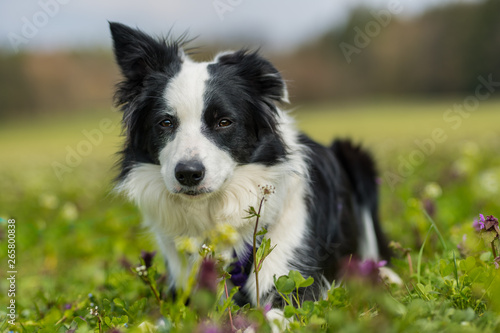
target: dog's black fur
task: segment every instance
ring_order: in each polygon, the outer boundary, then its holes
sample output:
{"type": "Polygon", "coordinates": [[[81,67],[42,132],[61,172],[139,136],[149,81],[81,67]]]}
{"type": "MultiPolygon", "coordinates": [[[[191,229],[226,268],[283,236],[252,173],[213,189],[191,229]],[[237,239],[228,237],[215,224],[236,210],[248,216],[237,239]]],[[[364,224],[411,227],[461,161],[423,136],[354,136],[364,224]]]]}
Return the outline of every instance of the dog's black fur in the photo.
{"type": "MultiPolygon", "coordinates": [[[[122,110],[126,137],[118,180],[120,189],[141,206],[149,226],[153,227],[166,256],[169,269],[173,272],[181,271],[172,249],[167,247],[175,237],[182,235],[203,234],[205,226],[216,222],[210,217],[213,207],[241,207],[241,215],[253,202],[244,201],[248,191],[258,194],[258,181],[267,181],[276,187],[278,193],[271,198],[261,222],[269,231],[268,236],[278,246],[267,260],[275,263],[263,267],[262,300],[281,306],[282,302],[273,287],[269,277],[294,269],[315,279],[314,285],[300,292],[303,299],[319,299],[332,282],[339,279],[343,260],[349,256],[368,257],[374,260],[389,259],[390,253],[379,223],[378,194],[374,161],[368,153],[346,140],[337,140],[328,148],[295,131],[288,117],[278,106],[287,99],[285,83],[277,69],[257,53],[244,50],[219,55],[213,62],[198,64],[192,62],[183,52],[183,41],[153,38],[142,32],[117,23],[111,23],[115,55],[124,77],[116,92],[116,103],[122,110]],[[170,171],[186,165],[195,170],[188,175],[196,175],[196,179],[189,183],[170,171]],[[222,185],[213,185],[208,179],[220,177],[218,167],[227,171],[221,179],[222,185]],[[193,122],[200,124],[189,137],[182,131],[193,122]],[[373,255],[362,249],[372,232],[376,244],[368,245],[373,255]],[[204,101],[200,110],[193,110],[193,99],[204,101]],[[198,115],[196,119],[185,119],[187,112],[198,115]],[[202,84],[203,93],[190,93],[202,84]],[[288,232],[294,237],[285,240],[282,235],[288,232]],[[216,154],[218,162],[214,165],[211,154],[216,154]],[[201,226],[196,225],[201,218],[205,224],[201,226]],[[192,155],[186,155],[186,151],[195,151],[192,155]],[[293,199],[298,204],[289,207],[293,199]],[[182,71],[188,67],[192,74],[182,71]]],[[[227,218],[227,223],[234,225],[241,236],[240,243],[234,245],[235,257],[242,262],[247,275],[252,275],[252,260],[244,250],[248,245],[252,230],[242,224],[239,213],[227,218]]],[[[253,285],[245,282],[236,298],[240,304],[255,302],[253,285]]],[[[173,275],[171,285],[179,283],[173,275]]]]}

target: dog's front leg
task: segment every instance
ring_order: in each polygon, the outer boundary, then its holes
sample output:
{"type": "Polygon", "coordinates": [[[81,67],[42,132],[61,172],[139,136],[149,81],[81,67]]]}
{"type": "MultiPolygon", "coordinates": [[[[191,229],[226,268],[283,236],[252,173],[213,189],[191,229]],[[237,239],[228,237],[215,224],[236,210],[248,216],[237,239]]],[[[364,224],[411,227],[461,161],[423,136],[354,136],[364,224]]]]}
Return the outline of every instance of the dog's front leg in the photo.
{"type": "Polygon", "coordinates": [[[179,287],[184,289],[187,287],[187,283],[189,276],[191,264],[188,257],[178,252],[174,239],[156,230],[154,232],[160,250],[166,262],[168,282],[169,289],[174,290],[179,287]]]}

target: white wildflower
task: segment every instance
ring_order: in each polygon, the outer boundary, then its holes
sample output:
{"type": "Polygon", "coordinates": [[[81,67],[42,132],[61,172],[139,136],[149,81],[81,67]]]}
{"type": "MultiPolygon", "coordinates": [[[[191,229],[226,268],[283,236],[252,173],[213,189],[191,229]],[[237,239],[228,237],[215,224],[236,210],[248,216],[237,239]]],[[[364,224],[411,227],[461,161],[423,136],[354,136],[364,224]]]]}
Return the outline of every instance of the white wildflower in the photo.
{"type": "Polygon", "coordinates": [[[59,201],[57,197],[54,194],[50,193],[42,193],[39,198],[39,202],[40,206],[41,206],[48,209],[54,209],[59,205],[59,201]]]}
{"type": "Polygon", "coordinates": [[[258,186],[259,189],[263,199],[266,200],[267,200],[269,196],[275,193],[275,187],[272,185],[268,185],[268,184],[263,186],[259,185],[258,186]]]}
{"type": "Polygon", "coordinates": [[[73,221],[77,219],[78,217],[78,212],[77,208],[75,204],[71,202],[66,202],[63,206],[61,210],[61,214],[64,219],[69,221],[73,221]]]}
{"type": "Polygon", "coordinates": [[[442,194],[442,189],[440,185],[438,183],[434,182],[427,183],[424,189],[424,196],[428,198],[433,199],[439,198],[442,194]]]}

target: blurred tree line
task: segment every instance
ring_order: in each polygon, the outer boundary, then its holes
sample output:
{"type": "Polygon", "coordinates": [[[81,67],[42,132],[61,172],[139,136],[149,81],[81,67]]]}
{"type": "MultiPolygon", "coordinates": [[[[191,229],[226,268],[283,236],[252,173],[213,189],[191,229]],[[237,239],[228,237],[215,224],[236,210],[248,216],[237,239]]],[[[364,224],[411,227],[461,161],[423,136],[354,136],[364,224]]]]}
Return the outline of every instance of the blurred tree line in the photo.
{"type": "MultiPolygon", "coordinates": [[[[384,18],[387,9],[358,8],[352,12],[346,24],[339,28],[335,28],[291,53],[270,55],[271,59],[282,72],[288,84],[292,101],[297,103],[320,102],[376,96],[429,96],[451,94],[470,94],[478,84],[477,77],[491,75],[496,82],[500,82],[500,0],[489,0],[485,2],[449,5],[429,11],[417,17],[406,19],[393,15],[384,18]],[[350,45],[358,50],[346,54],[345,45],[350,45]]],[[[112,103],[113,85],[118,81],[118,71],[113,62],[111,51],[60,52],[51,54],[26,53],[15,55],[0,51],[0,118],[22,114],[61,111],[65,112],[98,107],[110,107],[112,103]]]]}
{"type": "Polygon", "coordinates": [[[500,83],[500,0],[490,0],[483,2],[470,4],[455,4],[429,11],[415,18],[405,19],[393,16],[385,27],[376,20],[381,10],[362,8],[353,11],[350,18],[345,26],[328,32],[312,44],[305,46],[289,58],[286,68],[293,80],[291,85],[292,95],[307,101],[349,98],[378,95],[391,96],[411,95],[422,96],[450,94],[468,94],[474,90],[478,84],[477,76],[492,74],[493,80],[500,83]],[[369,40],[369,44],[363,48],[357,48],[359,53],[347,52],[341,48],[342,43],[356,47],[355,41],[367,42],[359,37],[361,30],[369,40]],[[377,23],[380,27],[378,34],[375,28],[377,23]]]}
{"type": "Polygon", "coordinates": [[[114,65],[112,56],[110,52],[94,51],[85,51],[46,53],[25,53],[15,54],[0,51],[0,118],[12,117],[49,112],[76,112],[92,108],[111,107],[112,101],[112,89],[117,77],[118,72],[114,65]]]}

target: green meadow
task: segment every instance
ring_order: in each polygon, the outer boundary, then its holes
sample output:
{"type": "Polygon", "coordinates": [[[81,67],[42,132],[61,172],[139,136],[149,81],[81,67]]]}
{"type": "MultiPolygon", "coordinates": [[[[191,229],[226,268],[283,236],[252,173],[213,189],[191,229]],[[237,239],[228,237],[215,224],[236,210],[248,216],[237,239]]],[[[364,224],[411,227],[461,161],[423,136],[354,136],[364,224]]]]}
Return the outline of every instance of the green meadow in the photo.
{"type": "MultiPolygon", "coordinates": [[[[378,280],[368,284],[361,275],[331,288],[326,300],[288,306],[284,315],[293,319],[287,329],[294,332],[500,332],[500,272],[495,263],[495,255],[499,256],[500,242],[494,228],[475,232],[473,222],[479,215],[500,217],[500,100],[485,101],[471,109],[460,99],[442,100],[390,101],[386,100],[323,106],[298,106],[292,112],[300,129],[325,145],[335,137],[350,138],[371,150],[378,163],[381,193],[381,220],[390,240],[395,242],[393,268],[402,278],[403,286],[386,285],[378,280]]],[[[160,256],[156,256],[146,278],[137,274],[135,267],[142,265],[141,250],[155,251],[155,242],[142,226],[138,209],[113,192],[114,165],[121,142],[120,113],[109,109],[44,117],[24,118],[0,123],[0,242],[1,282],[0,299],[0,332],[230,332],[229,311],[232,319],[251,325],[259,332],[270,332],[270,326],[263,318],[262,309],[241,308],[219,299],[223,289],[213,295],[201,294],[196,289],[183,291],[193,300],[187,305],[169,298],[164,283],[166,271],[160,256]],[[3,277],[7,275],[8,219],[15,219],[15,296],[9,297],[9,285],[3,277]],[[16,307],[15,326],[10,323],[8,304],[14,298],[16,307]]],[[[285,297],[294,293],[284,288],[282,292],[285,297]]]]}

